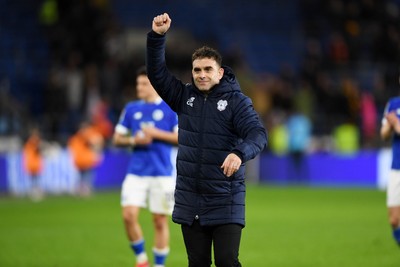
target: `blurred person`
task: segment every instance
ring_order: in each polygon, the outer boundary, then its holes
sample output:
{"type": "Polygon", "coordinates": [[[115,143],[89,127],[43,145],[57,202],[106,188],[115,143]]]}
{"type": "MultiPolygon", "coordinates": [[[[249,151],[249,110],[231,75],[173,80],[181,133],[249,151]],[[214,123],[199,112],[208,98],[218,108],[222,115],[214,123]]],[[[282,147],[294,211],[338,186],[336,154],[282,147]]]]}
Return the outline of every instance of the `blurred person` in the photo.
{"type": "Polygon", "coordinates": [[[312,131],[312,124],[310,119],[305,115],[299,111],[294,108],[290,113],[287,120],[286,125],[288,136],[288,147],[289,155],[293,168],[294,172],[290,178],[297,183],[304,183],[308,178],[308,171],[305,159],[305,155],[310,144],[312,131]]]}
{"type": "Polygon", "coordinates": [[[136,256],[137,267],[150,267],[145,247],[145,240],[139,220],[140,209],[148,207],[152,214],[155,234],[153,247],[154,263],[156,267],[163,267],[169,252],[169,231],[168,218],[172,213],[174,201],[175,177],[173,177],[173,168],[171,158],[173,145],[178,142],[177,116],[159,96],[152,86],[147,76],[146,69],[143,65],[137,72],[136,85],[138,100],[129,102],[125,107],[115,128],[113,139],[114,145],[131,147],[133,149],[127,173],[122,185],[121,200],[123,218],[127,235],[130,245],[136,256]]]}
{"type": "MultiPolygon", "coordinates": [[[[387,190],[387,202],[389,222],[392,228],[394,239],[400,247],[400,118],[400,96],[389,98],[385,108],[381,125],[380,134],[382,139],[387,141],[391,136],[392,146],[392,159],[391,168],[388,179],[387,190]]],[[[399,81],[400,83],[400,76],[399,81]]]]}
{"type": "Polygon", "coordinates": [[[110,107],[108,101],[105,99],[100,100],[95,107],[94,112],[92,115],[92,119],[94,124],[106,140],[110,140],[113,134],[113,125],[109,117],[110,107]]]}
{"type": "Polygon", "coordinates": [[[376,140],[378,129],[378,114],[377,107],[375,101],[374,95],[372,93],[363,91],[361,94],[360,106],[361,128],[362,136],[364,147],[373,147],[376,140]]]}
{"type": "Polygon", "coordinates": [[[74,164],[78,171],[80,177],[77,193],[81,196],[86,197],[91,195],[93,182],[94,169],[102,161],[102,150],[104,146],[104,139],[103,137],[97,128],[87,121],[80,122],[79,129],[68,139],[68,147],[72,155],[74,164]]]}
{"type": "Polygon", "coordinates": [[[358,152],[360,148],[360,131],[356,124],[352,122],[351,118],[346,120],[343,120],[343,122],[339,122],[335,127],[332,133],[333,141],[334,148],[335,152],[344,155],[349,155],[354,154],[358,152]]]}
{"type": "Polygon", "coordinates": [[[44,162],[42,152],[42,146],[41,148],[42,142],[41,135],[40,131],[38,127],[33,127],[30,131],[28,138],[25,143],[23,147],[23,166],[25,171],[29,176],[31,180],[31,186],[29,194],[32,200],[38,201],[42,199],[44,195],[42,188],[40,187],[39,180],[43,170],[43,166],[44,162]]]}
{"type": "Polygon", "coordinates": [[[177,161],[177,177],[175,193],[175,203],[172,218],[174,222],[180,224],[188,258],[189,266],[212,266],[212,247],[214,251],[215,265],[219,267],[241,266],[238,258],[242,229],[245,225],[245,163],[256,156],[266,147],[267,139],[266,131],[253,107],[251,99],[242,93],[239,84],[230,68],[222,65],[222,58],[218,51],[206,46],[197,49],[192,55],[192,83],[184,83],[168,71],[165,58],[166,34],[172,24],[168,13],[155,16],[152,22],[152,29],[147,36],[147,67],[149,79],[159,94],[178,115],[179,121],[179,141],[177,161]]]}

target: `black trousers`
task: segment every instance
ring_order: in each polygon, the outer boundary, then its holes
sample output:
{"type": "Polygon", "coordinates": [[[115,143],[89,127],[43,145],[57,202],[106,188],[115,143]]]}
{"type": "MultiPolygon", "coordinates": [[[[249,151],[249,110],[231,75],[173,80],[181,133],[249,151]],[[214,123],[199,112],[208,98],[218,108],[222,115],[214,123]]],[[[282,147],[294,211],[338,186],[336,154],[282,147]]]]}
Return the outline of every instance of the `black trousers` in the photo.
{"type": "Polygon", "coordinates": [[[189,267],[210,267],[212,263],[211,250],[212,246],[214,249],[215,267],[242,267],[238,259],[241,235],[243,226],[236,224],[228,224],[212,226],[201,226],[197,220],[191,226],[185,225],[181,226],[184,241],[188,257],[189,267]]]}

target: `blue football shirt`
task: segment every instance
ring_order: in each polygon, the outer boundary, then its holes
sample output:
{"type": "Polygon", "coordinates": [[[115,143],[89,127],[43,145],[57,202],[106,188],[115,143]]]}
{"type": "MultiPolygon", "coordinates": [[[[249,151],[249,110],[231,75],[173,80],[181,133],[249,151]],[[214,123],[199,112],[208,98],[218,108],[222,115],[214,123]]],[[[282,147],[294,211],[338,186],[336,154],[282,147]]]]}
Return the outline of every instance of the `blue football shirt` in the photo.
{"type": "MultiPolygon", "coordinates": [[[[396,134],[393,135],[392,144],[392,164],[391,168],[394,169],[399,170],[400,168],[400,135],[396,134]]],[[[384,115],[390,112],[395,111],[396,114],[399,119],[400,117],[400,97],[393,97],[395,98],[390,98],[386,106],[384,111],[384,115]]],[[[385,118],[383,117],[382,123],[387,123],[385,118]]]]}
{"type": "MultiPolygon", "coordinates": [[[[163,100],[160,97],[155,103],[151,103],[141,100],[129,102],[124,108],[124,109],[115,128],[115,131],[120,134],[130,134],[133,136],[144,127],[149,125],[167,131],[177,131],[178,123],[177,116],[163,100]]],[[[129,164],[127,172],[139,176],[171,176],[173,172],[173,167],[171,161],[171,156],[173,145],[169,143],[157,140],[153,140],[151,144],[144,146],[138,145],[134,147],[129,164]]]]}

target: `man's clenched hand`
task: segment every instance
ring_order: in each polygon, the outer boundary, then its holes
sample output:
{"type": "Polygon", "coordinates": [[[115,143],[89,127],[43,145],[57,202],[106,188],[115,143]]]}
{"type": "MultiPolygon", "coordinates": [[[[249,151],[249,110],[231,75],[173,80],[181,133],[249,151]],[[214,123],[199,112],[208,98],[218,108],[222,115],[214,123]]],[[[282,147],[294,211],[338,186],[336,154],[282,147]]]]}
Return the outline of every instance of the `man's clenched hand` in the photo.
{"type": "Polygon", "coordinates": [[[152,30],[157,33],[161,35],[163,35],[167,32],[171,25],[171,23],[172,21],[167,13],[165,13],[154,17],[152,24],[152,30]]]}

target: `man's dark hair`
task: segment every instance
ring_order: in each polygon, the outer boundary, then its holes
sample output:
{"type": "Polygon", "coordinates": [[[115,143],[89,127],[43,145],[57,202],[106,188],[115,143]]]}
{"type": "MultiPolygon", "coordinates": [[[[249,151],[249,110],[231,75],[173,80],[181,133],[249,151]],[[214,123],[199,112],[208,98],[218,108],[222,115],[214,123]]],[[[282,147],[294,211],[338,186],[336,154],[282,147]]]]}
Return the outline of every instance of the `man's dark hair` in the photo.
{"type": "Polygon", "coordinates": [[[136,72],[136,76],[139,76],[143,75],[147,76],[147,71],[146,66],[141,66],[141,68],[140,66],[136,72]]]}
{"type": "Polygon", "coordinates": [[[215,60],[220,67],[222,64],[222,57],[218,51],[214,49],[207,46],[204,46],[200,48],[196,49],[192,55],[192,62],[197,59],[210,58],[215,60]]]}

